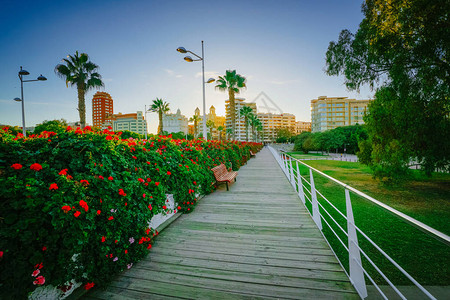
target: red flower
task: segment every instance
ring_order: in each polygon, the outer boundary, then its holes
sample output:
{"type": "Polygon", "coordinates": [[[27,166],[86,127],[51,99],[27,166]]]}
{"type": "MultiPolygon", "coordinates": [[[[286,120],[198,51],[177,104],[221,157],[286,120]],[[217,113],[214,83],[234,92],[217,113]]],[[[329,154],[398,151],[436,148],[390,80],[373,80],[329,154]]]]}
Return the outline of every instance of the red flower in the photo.
{"type": "Polygon", "coordinates": [[[18,170],[22,168],[22,165],[17,163],[14,164],[10,166],[12,167],[12,168],[16,170],[18,170]]]}
{"type": "Polygon", "coordinates": [[[71,207],[66,205],[62,207],[62,210],[66,213],[71,210],[71,207]]]}
{"type": "Polygon", "coordinates": [[[112,178],[114,177],[110,176],[109,175],[108,180],[112,181],[114,179],[112,178]]]}
{"type": "Polygon", "coordinates": [[[171,175],[171,172],[169,171],[167,171],[167,175],[171,175]]]}
{"type": "Polygon", "coordinates": [[[106,241],[106,239],[103,235],[102,238],[101,243],[102,241],[102,243],[106,241]]]}
{"type": "Polygon", "coordinates": [[[122,190],[124,189],[119,189],[119,195],[124,196],[126,196],[126,193],[122,190]]]}
{"type": "Polygon", "coordinates": [[[138,178],[138,181],[142,183],[144,182],[144,179],[140,178],[138,178]]]}
{"type": "Polygon", "coordinates": [[[149,203],[148,207],[151,212],[152,209],[152,205],[150,204],[149,203]]]}
{"type": "Polygon", "coordinates": [[[84,200],[80,200],[79,203],[80,206],[87,212],[89,208],[87,204],[84,200]]]}
{"type": "Polygon", "coordinates": [[[89,184],[88,180],[80,180],[80,184],[89,185],[89,184]]]}
{"type": "Polygon", "coordinates": [[[177,209],[180,210],[181,208],[182,207],[178,206],[177,209]]]}
{"type": "Polygon", "coordinates": [[[113,138],[109,135],[107,135],[106,138],[106,140],[113,140],[113,138]]]}
{"type": "Polygon", "coordinates": [[[132,156],[133,159],[137,159],[137,157],[136,156],[132,156]]]}
{"type": "Polygon", "coordinates": [[[164,205],[163,208],[165,210],[168,208],[164,205]]]}
{"type": "Polygon", "coordinates": [[[100,215],[101,214],[101,210],[97,210],[97,215],[100,215]]]}
{"type": "Polygon", "coordinates": [[[125,250],[125,254],[129,253],[128,252],[128,250],[125,250]]]}
{"type": "Polygon", "coordinates": [[[147,197],[146,196],[145,192],[143,195],[143,198],[147,197]]]}
{"type": "Polygon", "coordinates": [[[161,182],[155,182],[155,184],[157,187],[160,183],[161,182]]]}
{"type": "Polygon", "coordinates": [[[32,283],[35,285],[43,285],[45,282],[45,277],[42,276],[38,276],[34,282],[32,283]]]}
{"type": "Polygon", "coordinates": [[[81,214],[80,211],[76,211],[74,214],[75,217],[77,217],[81,214]]]}
{"type": "Polygon", "coordinates": [[[148,181],[146,182],[151,182],[151,179],[149,178],[145,179],[148,181]]]}
{"type": "Polygon", "coordinates": [[[116,245],[118,242],[118,240],[115,240],[116,245]]]}
{"type": "Polygon", "coordinates": [[[67,175],[67,173],[68,169],[64,169],[62,170],[57,174],[60,175],[67,175]]]}
{"type": "Polygon", "coordinates": [[[4,252],[2,251],[0,251],[0,258],[1,260],[4,254],[4,252]]]}
{"type": "Polygon", "coordinates": [[[35,163],[31,165],[30,168],[31,170],[38,171],[42,169],[42,166],[40,164],[36,163],[35,163]]]}
{"type": "Polygon", "coordinates": [[[103,180],[105,178],[103,176],[99,175],[99,179],[103,180]]]}
{"type": "Polygon", "coordinates": [[[109,220],[113,220],[114,218],[115,217],[111,216],[107,219],[109,220]]]}
{"type": "Polygon", "coordinates": [[[151,249],[152,247],[152,245],[150,243],[147,247],[147,249],[151,249]]]}
{"type": "Polygon", "coordinates": [[[88,290],[95,286],[94,282],[89,282],[91,283],[87,283],[84,285],[84,289],[87,290],[88,290]]]}
{"type": "Polygon", "coordinates": [[[47,249],[47,247],[45,245],[42,249],[42,251],[46,251],[47,249]]]}

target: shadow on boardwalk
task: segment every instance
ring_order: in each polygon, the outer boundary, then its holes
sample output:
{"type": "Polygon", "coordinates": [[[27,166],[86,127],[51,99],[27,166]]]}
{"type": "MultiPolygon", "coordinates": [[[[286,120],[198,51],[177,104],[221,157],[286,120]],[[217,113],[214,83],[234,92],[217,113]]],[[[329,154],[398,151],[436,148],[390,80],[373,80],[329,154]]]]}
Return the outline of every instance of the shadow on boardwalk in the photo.
{"type": "Polygon", "coordinates": [[[342,269],[296,194],[290,185],[269,151],[264,148],[257,156],[240,169],[237,182],[231,185],[229,193],[222,188],[202,199],[193,213],[181,216],[160,234],[147,258],[137,264],[131,269],[121,274],[105,290],[97,289],[85,295],[84,299],[271,299],[355,299],[359,298],[342,269]]]}

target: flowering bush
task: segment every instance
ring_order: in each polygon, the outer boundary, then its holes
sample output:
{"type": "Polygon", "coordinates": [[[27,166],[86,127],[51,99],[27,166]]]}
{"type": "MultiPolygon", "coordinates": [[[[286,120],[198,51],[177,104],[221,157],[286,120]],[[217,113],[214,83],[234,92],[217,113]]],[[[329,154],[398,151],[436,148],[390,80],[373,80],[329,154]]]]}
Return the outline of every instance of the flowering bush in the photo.
{"type": "Polygon", "coordinates": [[[262,145],[254,143],[173,140],[169,137],[159,136],[145,141],[120,138],[120,134],[108,131],[94,131],[87,126],[84,130],[67,128],[64,133],[43,132],[39,135],[25,138],[20,134],[14,135],[6,130],[0,133],[0,298],[24,298],[39,285],[50,284],[67,290],[66,284],[72,279],[83,282],[85,290],[108,282],[114,274],[128,268],[147,254],[156,231],[147,227],[154,214],[168,212],[165,195],[174,194],[177,211],[189,212],[194,209],[199,194],[207,194],[213,190],[215,180],[210,169],[222,162],[236,170],[250,157],[249,151],[257,152],[262,145]]]}

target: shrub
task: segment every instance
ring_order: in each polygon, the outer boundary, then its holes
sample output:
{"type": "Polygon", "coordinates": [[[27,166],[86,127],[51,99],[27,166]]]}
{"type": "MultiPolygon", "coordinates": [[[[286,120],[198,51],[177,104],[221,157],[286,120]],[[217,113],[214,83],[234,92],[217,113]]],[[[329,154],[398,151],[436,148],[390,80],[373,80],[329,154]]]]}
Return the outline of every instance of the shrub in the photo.
{"type": "Polygon", "coordinates": [[[85,283],[86,288],[107,283],[115,273],[130,267],[148,253],[155,231],[147,227],[154,214],[168,211],[166,207],[166,194],[174,194],[176,209],[182,212],[191,212],[195,206],[198,194],[206,194],[213,190],[214,178],[210,168],[222,163],[237,169],[250,157],[249,151],[260,151],[261,144],[251,143],[173,140],[169,137],[154,137],[146,141],[120,139],[120,135],[108,130],[92,131],[90,127],[74,130],[70,128],[60,133],[45,132],[25,138],[20,134],[12,135],[7,128],[0,136],[0,298],[24,298],[39,285],[48,284],[62,287],[72,279],[85,283]]]}

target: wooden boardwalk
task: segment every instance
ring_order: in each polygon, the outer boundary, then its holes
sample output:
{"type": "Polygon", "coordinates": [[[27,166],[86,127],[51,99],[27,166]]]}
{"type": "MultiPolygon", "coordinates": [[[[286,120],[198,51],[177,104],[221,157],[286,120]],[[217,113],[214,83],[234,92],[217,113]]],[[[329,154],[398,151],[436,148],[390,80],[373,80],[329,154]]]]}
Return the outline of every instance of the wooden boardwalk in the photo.
{"type": "Polygon", "coordinates": [[[240,169],[237,182],[231,185],[229,193],[223,188],[202,199],[193,213],[181,216],[160,234],[147,258],[137,264],[131,269],[119,275],[105,290],[97,289],[85,295],[83,299],[264,299],[360,299],[292,187],[286,179],[269,150],[264,149],[240,169]]]}

